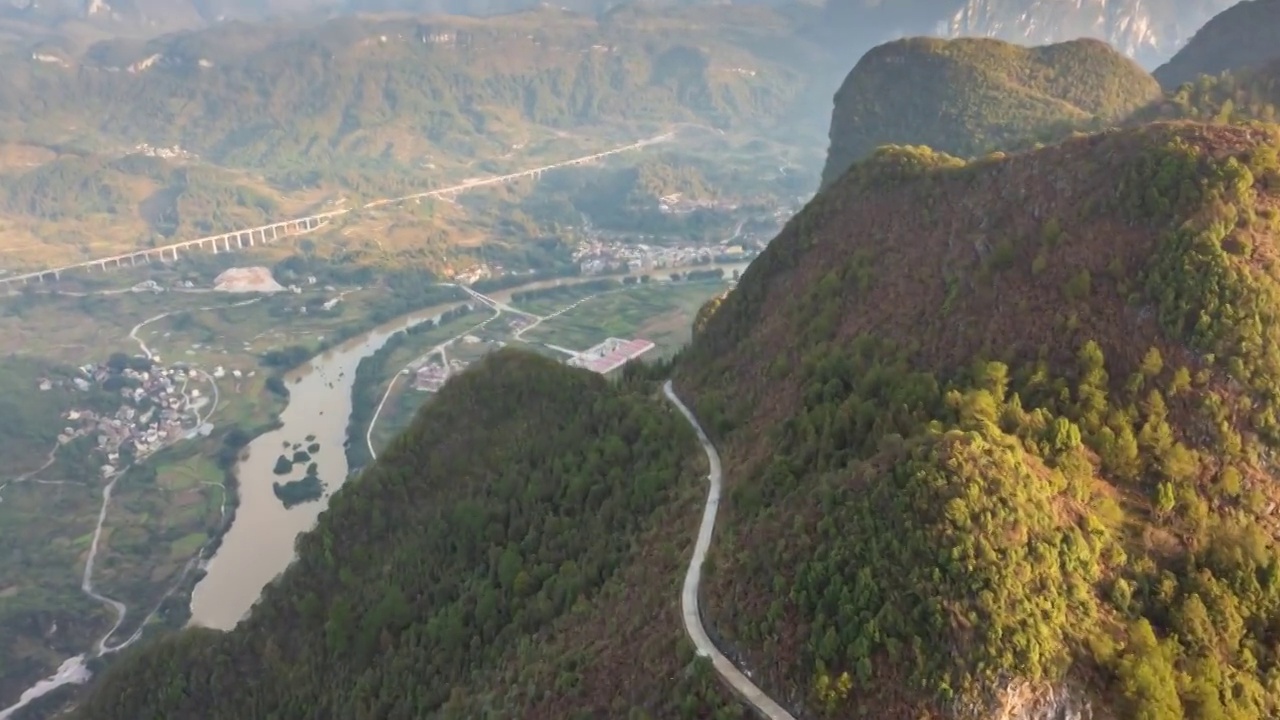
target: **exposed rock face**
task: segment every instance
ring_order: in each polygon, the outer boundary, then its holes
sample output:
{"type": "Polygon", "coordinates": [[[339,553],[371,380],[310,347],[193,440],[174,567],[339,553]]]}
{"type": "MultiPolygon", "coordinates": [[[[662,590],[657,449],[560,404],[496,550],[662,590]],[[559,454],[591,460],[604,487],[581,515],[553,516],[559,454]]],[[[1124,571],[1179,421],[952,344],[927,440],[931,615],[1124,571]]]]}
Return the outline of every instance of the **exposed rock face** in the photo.
{"type": "Polygon", "coordinates": [[[1167,63],[1153,72],[1156,78],[1165,88],[1172,89],[1201,75],[1217,75],[1224,72],[1258,67],[1280,56],[1280,0],[1246,0],[1214,17],[1167,63]]]}
{"type": "Polygon", "coordinates": [[[879,0],[828,2],[828,28],[865,28],[881,34],[869,39],[872,44],[905,35],[984,36],[1031,45],[1088,37],[1106,41],[1150,68],[1170,57],[1201,26],[1216,14],[1232,6],[1236,0],[952,0],[906,0],[890,3],[879,0]]]}
{"type": "MultiPolygon", "coordinates": [[[[947,37],[983,36],[1032,45],[1089,37],[1106,41],[1150,68],[1168,59],[1205,21],[1234,4],[1235,0],[893,0],[827,0],[823,21],[813,28],[813,33],[825,33],[850,55],[849,64],[873,45],[904,36],[935,35],[947,37]]],[[[509,12],[537,6],[542,0],[111,0],[110,11],[93,14],[92,18],[119,32],[151,34],[181,28],[192,28],[227,19],[257,20],[275,16],[300,14],[323,15],[394,11],[479,15],[509,12]]],[[[108,4],[101,0],[9,0],[0,10],[23,13],[24,20],[55,23],[84,16],[87,7],[108,4]]],[[[618,0],[560,0],[554,5],[585,13],[601,12],[619,4],[618,0]]],[[[728,4],[726,0],[651,0],[655,3],[677,5],[728,4]]],[[[732,0],[736,3],[783,4],[787,0],[732,0]]]]}
{"type": "Polygon", "coordinates": [[[1109,714],[1097,712],[1085,694],[1074,688],[1063,686],[1038,687],[1027,683],[1020,683],[1011,687],[1004,695],[1002,706],[991,720],[1112,720],[1109,714]]]}
{"type": "Polygon", "coordinates": [[[257,267],[231,268],[218,275],[214,282],[214,290],[226,292],[279,292],[285,289],[274,278],[269,268],[257,267]]]}

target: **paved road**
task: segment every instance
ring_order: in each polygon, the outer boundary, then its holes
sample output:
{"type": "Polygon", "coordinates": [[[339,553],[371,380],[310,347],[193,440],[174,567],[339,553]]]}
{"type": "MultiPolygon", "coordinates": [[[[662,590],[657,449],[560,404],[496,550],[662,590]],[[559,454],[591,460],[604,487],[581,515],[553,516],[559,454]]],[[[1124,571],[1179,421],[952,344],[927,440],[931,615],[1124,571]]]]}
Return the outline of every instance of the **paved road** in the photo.
{"type": "Polygon", "coordinates": [[[769,697],[716,648],[706,631],[701,618],[699,599],[702,566],[711,542],[721,494],[722,472],[718,453],[693,414],[674,392],[672,383],[669,379],[662,388],[667,397],[680,411],[695,430],[710,464],[708,497],[693,554],[685,578],[682,594],[682,610],[686,631],[695,645],[700,656],[710,658],[717,673],[741,698],[755,709],[759,715],[770,720],[795,720],[794,716],[769,697]]]}
{"type": "Polygon", "coordinates": [[[446,376],[449,374],[447,356],[443,354],[445,347],[463,337],[483,328],[496,319],[503,313],[499,307],[490,306],[494,311],[494,315],[457,335],[435,346],[425,353],[412,360],[393,376],[370,420],[366,433],[366,444],[371,459],[376,460],[377,454],[373,445],[372,436],[375,426],[388,400],[393,389],[405,370],[437,353],[441,353],[446,376]]]}

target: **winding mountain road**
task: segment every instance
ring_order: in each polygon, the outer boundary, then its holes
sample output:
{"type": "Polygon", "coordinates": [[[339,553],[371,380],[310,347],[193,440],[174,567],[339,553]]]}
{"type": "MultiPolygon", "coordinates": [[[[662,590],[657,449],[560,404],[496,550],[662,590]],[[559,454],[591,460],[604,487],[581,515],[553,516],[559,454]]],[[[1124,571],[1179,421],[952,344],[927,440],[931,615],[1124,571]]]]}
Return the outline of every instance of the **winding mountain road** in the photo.
{"type": "Polygon", "coordinates": [[[693,414],[675,393],[670,379],[663,386],[664,394],[677,408],[694,429],[710,464],[708,497],[692,557],[686,575],[682,592],[682,611],[686,632],[695,645],[699,656],[710,658],[717,673],[726,684],[762,717],[771,720],[796,720],[794,716],[762,691],[719,650],[706,632],[701,616],[699,599],[702,568],[713,534],[722,489],[722,469],[718,453],[693,414]]]}

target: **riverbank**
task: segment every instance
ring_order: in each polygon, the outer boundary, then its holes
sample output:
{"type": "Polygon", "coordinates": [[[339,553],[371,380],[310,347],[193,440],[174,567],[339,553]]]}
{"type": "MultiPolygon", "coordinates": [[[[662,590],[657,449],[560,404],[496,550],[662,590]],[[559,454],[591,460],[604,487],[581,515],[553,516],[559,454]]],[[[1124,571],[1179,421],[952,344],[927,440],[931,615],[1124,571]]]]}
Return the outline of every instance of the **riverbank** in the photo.
{"type": "Polygon", "coordinates": [[[351,390],[359,360],[381,348],[395,333],[433,319],[459,303],[448,303],[411,312],[321,353],[282,376],[290,396],[280,415],[280,425],[249,443],[236,465],[239,502],[235,520],[222,538],[222,544],[204,565],[205,575],[192,591],[190,624],[223,629],[233,627],[250,608],[266,585],[292,561],[295,536],[310,529],[332,493],[339,489],[349,476],[344,447],[352,404],[351,390]],[[274,471],[282,446],[319,444],[311,457],[326,488],[322,499],[285,508],[273,491],[273,485],[301,478],[307,467],[298,466],[288,475],[277,475],[274,471]]]}

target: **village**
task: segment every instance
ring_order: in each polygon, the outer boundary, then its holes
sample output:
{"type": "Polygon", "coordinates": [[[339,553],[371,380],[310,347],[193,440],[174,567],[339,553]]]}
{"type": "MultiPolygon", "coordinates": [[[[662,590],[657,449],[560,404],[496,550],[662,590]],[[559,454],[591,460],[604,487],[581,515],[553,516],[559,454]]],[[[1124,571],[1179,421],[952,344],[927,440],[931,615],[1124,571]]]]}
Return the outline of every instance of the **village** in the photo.
{"type": "MultiPolygon", "coordinates": [[[[107,363],[89,364],[77,368],[75,376],[65,379],[42,378],[39,382],[40,391],[49,391],[59,386],[67,386],[82,393],[96,393],[97,397],[85,403],[99,409],[80,408],[67,411],[63,416],[67,423],[58,437],[58,445],[65,445],[81,437],[94,437],[93,450],[105,460],[100,469],[103,476],[112,476],[129,463],[146,457],[176,441],[208,434],[213,428],[203,421],[213,410],[217,402],[214,378],[226,375],[227,371],[220,367],[210,373],[179,363],[169,366],[161,366],[146,358],[115,355],[107,363]],[[107,398],[120,400],[115,410],[101,410],[107,398]],[[198,385],[213,388],[213,397],[207,397],[198,385]]],[[[231,371],[239,378],[241,371],[231,371]]]]}

